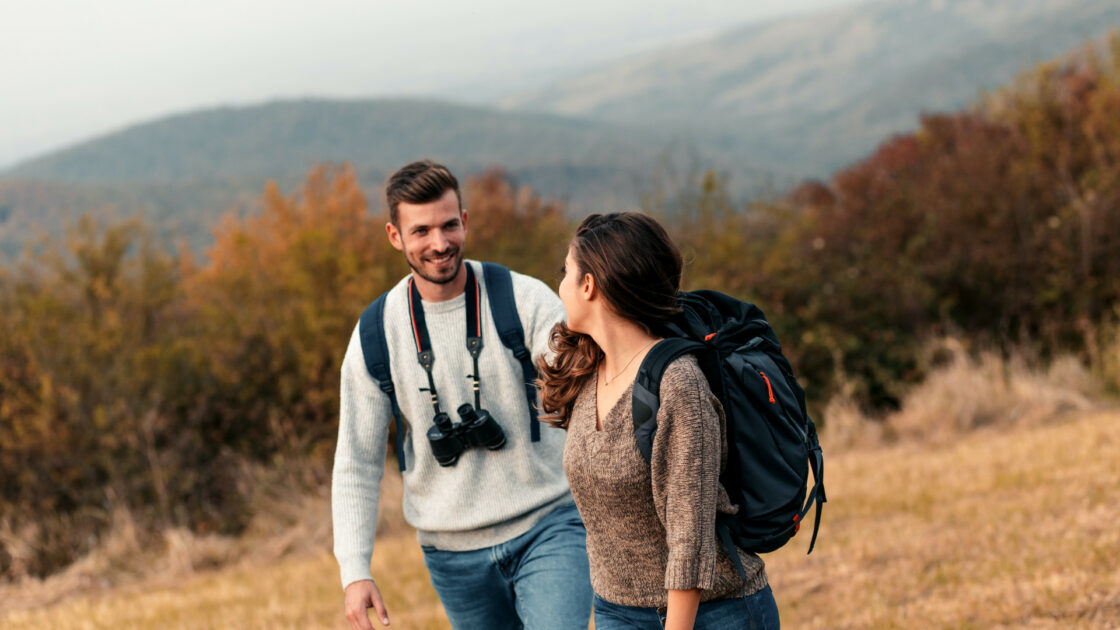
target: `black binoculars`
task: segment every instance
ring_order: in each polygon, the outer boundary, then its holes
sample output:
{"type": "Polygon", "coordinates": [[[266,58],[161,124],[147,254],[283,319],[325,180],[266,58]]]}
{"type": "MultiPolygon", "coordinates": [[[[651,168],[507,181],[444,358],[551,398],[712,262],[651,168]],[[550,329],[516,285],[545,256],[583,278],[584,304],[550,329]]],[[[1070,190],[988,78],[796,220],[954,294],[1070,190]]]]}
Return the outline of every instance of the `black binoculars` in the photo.
{"type": "Polygon", "coordinates": [[[454,425],[446,413],[440,412],[434,417],[434,424],[426,433],[433,453],[440,466],[447,467],[455,465],[463,451],[472,447],[483,447],[489,450],[497,450],[503,447],[506,440],[502,428],[484,408],[476,411],[470,403],[465,403],[456,410],[463,421],[454,425]]]}

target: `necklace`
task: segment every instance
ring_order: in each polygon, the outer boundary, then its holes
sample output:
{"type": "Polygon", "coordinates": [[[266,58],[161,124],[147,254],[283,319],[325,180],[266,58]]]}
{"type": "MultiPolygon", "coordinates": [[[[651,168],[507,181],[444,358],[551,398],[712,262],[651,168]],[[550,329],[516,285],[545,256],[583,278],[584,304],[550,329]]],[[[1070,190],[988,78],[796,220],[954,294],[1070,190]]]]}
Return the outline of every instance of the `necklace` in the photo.
{"type": "MultiPolygon", "coordinates": [[[[604,374],[604,386],[610,386],[611,382],[616,380],[633,362],[639,354],[658,340],[654,339],[638,350],[631,358],[613,377],[609,377],[604,374]]],[[[600,372],[602,372],[601,365],[600,363],[600,372]]]]}

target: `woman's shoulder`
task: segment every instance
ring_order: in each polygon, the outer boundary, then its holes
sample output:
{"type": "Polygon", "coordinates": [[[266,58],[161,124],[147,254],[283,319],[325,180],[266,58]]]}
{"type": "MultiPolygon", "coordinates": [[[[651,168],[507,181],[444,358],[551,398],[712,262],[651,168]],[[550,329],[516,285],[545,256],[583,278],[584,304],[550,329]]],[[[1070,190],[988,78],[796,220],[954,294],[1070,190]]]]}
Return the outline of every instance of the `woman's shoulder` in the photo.
{"type": "Polygon", "coordinates": [[[687,353],[675,359],[667,365],[662,377],[660,387],[663,396],[667,391],[687,391],[697,389],[710,391],[706,378],[695,356],[687,353]]]}
{"type": "Polygon", "coordinates": [[[722,416],[723,412],[721,403],[713,393],[706,377],[696,357],[690,354],[685,354],[672,361],[666,368],[661,379],[659,396],[662,409],[669,411],[674,415],[679,414],[692,415],[696,414],[707,415],[714,411],[716,415],[722,416]]]}

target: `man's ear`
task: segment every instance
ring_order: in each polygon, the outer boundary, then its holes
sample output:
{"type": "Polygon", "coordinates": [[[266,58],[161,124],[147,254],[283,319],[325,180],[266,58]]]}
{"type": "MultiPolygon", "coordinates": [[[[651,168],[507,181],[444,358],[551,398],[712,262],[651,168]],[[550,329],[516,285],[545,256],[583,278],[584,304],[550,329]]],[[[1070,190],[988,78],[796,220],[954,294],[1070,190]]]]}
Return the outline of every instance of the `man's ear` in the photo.
{"type": "Polygon", "coordinates": [[[467,208],[463,208],[461,211],[461,223],[465,233],[467,229],[467,208]]]}
{"type": "Polygon", "coordinates": [[[388,240],[395,249],[403,251],[403,243],[399,229],[392,222],[388,222],[385,227],[387,232],[388,240]]]}

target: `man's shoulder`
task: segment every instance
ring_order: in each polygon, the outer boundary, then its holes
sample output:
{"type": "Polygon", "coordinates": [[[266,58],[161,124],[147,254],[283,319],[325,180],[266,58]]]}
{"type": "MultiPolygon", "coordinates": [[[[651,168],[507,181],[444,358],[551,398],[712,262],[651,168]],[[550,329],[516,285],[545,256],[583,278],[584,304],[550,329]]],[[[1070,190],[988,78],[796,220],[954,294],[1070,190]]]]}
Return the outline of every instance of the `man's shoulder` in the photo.
{"type": "Polygon", "coordinates": [[[399,299],[406,299],[409,278],[411,278],[411,274],[404,276],[395,284],[388,289],[381,293],[372,297],[365,308],[371,307],[378,299],[385,298],[387,302],[391,301],[395,301],[399,299]]]}
{"type": "Polygon", "coordinates": [[[394,285],[382,293],[374,297],[363,309],[355,323],[351,343],[361,347],[361,337],[363,333],[368,334],[368,328],[372,320],[370,311],[379,299],[384,298],[384,311],[382,317],[382,329],[392,329],[398,326],[408,328],[406,319],[402,321],[400,314],[407,311],[407,303],[408,279],[412,276],[406,275],[394,285]]]}
{"type": "Polygon", "coordinates": [[[548,284],[541,280],[531,275],[521,272],[499,263],[485,263],[476,261],[480,268],[485,264],[495,264],[508,270],[513,284],[515,296],[519,299],[525,296],[536,298],[543,297],[547,299],[550,296],[555,298],[556,294],[548,284]]]}

